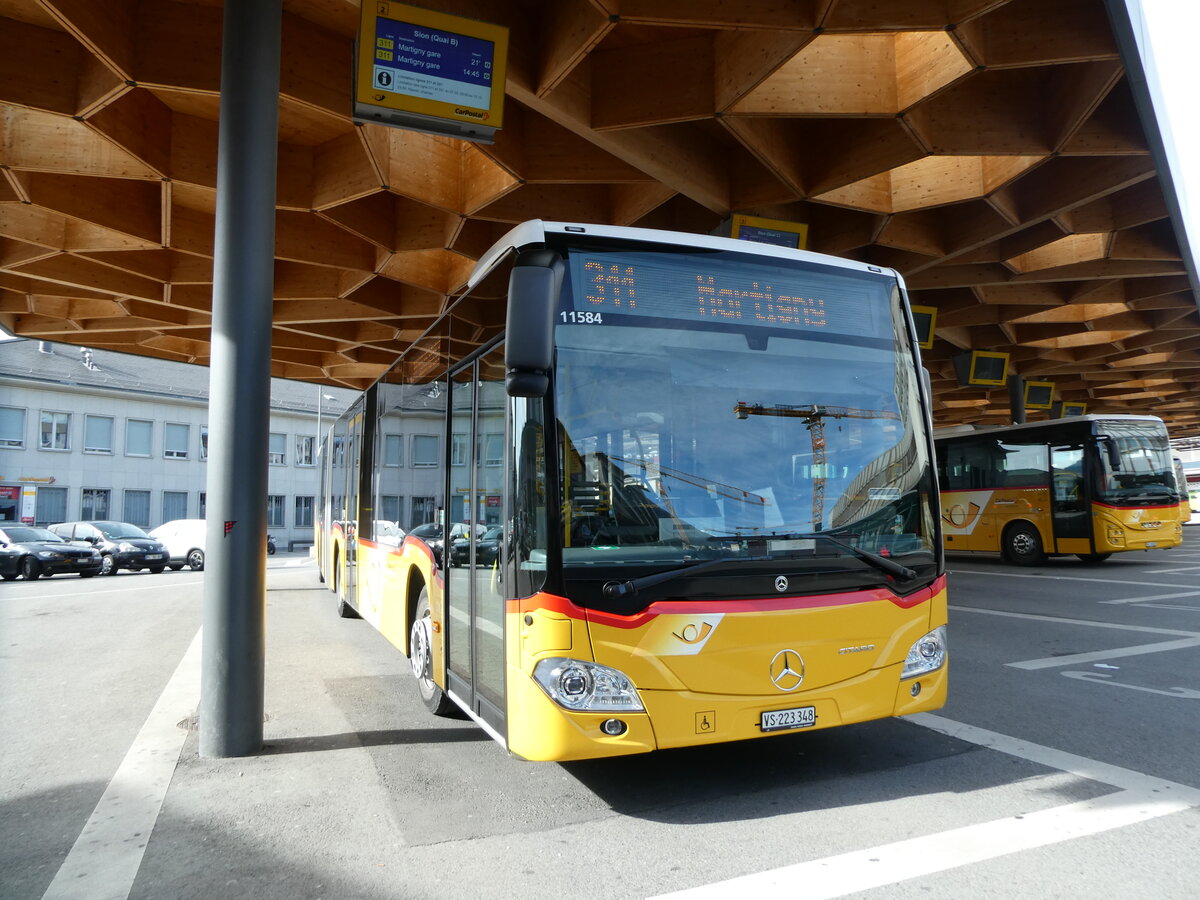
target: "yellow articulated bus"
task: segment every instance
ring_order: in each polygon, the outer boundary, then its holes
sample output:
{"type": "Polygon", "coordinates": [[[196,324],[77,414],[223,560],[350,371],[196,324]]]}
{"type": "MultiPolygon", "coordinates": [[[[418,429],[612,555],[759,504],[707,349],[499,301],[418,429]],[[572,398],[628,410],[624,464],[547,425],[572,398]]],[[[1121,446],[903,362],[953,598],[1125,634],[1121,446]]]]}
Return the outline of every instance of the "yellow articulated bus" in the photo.
{"type": "Polygon", "coordinates": [[[991,427],[935,435],[942,506],[942,527],[946,550],[1000,552],[1007,561],[1020,565],[1038,565],[1048,556],[1072,554],[1087,562],[1101,562],[1115,552],[1169,548],[1181,544],[1180,498],[1165,423],[1153,416],[1087,415],[1018,425],[991,427]]]}
{"type": "Polygon", "coordinates": [[[947,602],[927,393],[903,283],[895,271],[767,244],[640,229],[534,221],[518,226],[480,259],[464,292],[335,423],[324,441],[318,544],[320,571],[343,616],[362,616],[410,660],[420,695],[433,714],[464,712],[510,751],[529,760],[583,759],[790,733],[939,708],[945,702],[947,602]]]}

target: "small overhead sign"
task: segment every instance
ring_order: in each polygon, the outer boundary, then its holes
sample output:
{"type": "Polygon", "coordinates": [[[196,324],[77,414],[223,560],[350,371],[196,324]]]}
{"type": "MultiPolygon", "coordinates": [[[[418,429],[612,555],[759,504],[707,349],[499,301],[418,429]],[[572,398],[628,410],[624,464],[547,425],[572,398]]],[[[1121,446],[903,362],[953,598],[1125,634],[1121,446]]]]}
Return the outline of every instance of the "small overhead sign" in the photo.
{"type": "Polygon", "coordinates": [[[797,249],[806,249],[808,224],[738,214],[732,217],[731,236],[736,239],[752,241],[797,249]]]}
{"type": "Polygon", "coordinates": [[[931,349],[933,346],[937,312],[937,307],[913,305],[911,309],[918,340],[918,345],[923,349],[931,349]]]}
{"type": "Polygon", "coordinates": [[[502,122],[508,28],[386,0],[363,0],[356,52],[353,119],[359,122],[370,122],[490,144],[502,122]]]}
{"type": "Polygon", "coordinates": [[[1055,385],[1051,382],[1029,381],[1025,383],[1024,400],[1027,409],[1043,409],[1050,410],[1053,406],[1053,397],[1055,385]]]}

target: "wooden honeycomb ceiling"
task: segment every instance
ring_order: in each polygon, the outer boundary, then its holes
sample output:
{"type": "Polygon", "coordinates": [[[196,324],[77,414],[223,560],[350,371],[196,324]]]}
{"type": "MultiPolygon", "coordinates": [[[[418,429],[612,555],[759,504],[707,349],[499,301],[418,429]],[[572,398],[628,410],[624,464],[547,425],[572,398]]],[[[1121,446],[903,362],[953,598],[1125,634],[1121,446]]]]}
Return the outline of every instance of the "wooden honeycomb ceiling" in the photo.
{"type": "MultiPolygon", "coordinates": [[[[906,276],[915,303],[938,308],[936,345],[928,351],[938,424],[1007,421],[1007,393],[958,388],[950,359],[964,349],[1004,350],[1025,378],[1055,382],[1059,397],[1098,412],[1156,412],[1179,434],[1200,434],[1200,318],[1157,173],[1102,0],[457,0],[437,0],[436,8],[508,25],[513,30],[504,129],[491,147],[350,122],[350,75],[358,0],[284,0],[273,359],[275,376],[356,387],[367,385],[433,320],[482,252],[514,222],[540,217],[711,232],[733,211],[808,222],[811,249],[895,267],[906,276]]],[[[209,354],[222,9],[219,0],[0,0],[0,323],[18,335],[201,363],[209,354]]]]}

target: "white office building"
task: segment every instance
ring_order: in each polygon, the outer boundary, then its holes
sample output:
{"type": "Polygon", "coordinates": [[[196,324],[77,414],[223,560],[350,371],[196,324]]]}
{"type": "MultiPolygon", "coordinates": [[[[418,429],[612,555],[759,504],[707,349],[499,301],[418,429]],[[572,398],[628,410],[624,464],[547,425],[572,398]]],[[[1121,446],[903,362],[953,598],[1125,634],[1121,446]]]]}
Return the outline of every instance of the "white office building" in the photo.
{"type": "MultiPolygon", "coordinates": [[[[106,519],[130,522],[148,530],[172,519],[205,517],[209,369],[204,367],[106,351],[25,340],[0,341],[0,521],[46,525],[61,521],[106,519]]],[[[269,528],[281,548],[310,542],[319,483],[316,448],[319,416],[326,429],[357,395],[354,391],[272,378],[267,509],[269,528]]]]}

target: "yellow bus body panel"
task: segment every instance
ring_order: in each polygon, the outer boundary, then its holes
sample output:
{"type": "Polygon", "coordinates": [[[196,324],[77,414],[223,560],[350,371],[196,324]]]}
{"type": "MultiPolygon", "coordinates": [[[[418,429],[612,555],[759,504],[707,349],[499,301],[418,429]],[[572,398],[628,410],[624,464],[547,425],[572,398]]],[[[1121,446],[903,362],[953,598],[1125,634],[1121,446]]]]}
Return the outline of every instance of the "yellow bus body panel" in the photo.
{"type": "MultiPolygon", "coordinates": [[[[1005,529],[1014,521],[1028,523],[1037,529],[1046,553],[1089,554],[1094,551],[1088,538],[1054,538],[1049,488],[1007,488],[1009,489],[945,491],[941,493],[943,538],[945,550],[1000,552],[1005,529]]],[[[1182,543],[1182,529],[1177,508],[1173,505],[1164,507],[1122,508],[1094,502],[1092,506],[1092,539],[1097,553],[1170,548],[1182,543]]]]}
{"type": "Polygon", "coordinates": [[[882,590],[774,601],[653,604],[647,612],[625,618],[575,608],[577,615],[566,614],[567,602],[555,597],[560,609],[538,608],[536,596],[508,615],[510,647],[515,634],[520,648],[508,658],[509,750],[531,761],[580,759],[792,733],[940,708],[946,702],[947,668],[901,681],[900,673],[909,648],[929,631],[948,622],[944,577],[911,602],[882,590]],[[621,670],[636,685],[646,712],[576,713],[557,706],[531,677],[538,659],[557,656],[587,659],[621,670]],[[815,706],[816,724],[808,728],[763,733],[759,725],[763,711],[815,706]],[[784,692],[771,681],[772,661],[782,650],[791,650],[803,660],[804,679],[796,689],[784,692]],[[619,718],[629,730],[617,738],[600,732],[601,722],[619,718]],[[562,650],[569,619],[571,650],[562,650]]]}
{"type": "Polygon", "coordinates": [[[1183,535],[1177,506],[1136,508],[1113,507],[1098,503],[1093,503],[1093,528],[1097,552],[1116,552],[1130,550],[1165,549],[1177,546],[1182,543],[1183,535]]]}

